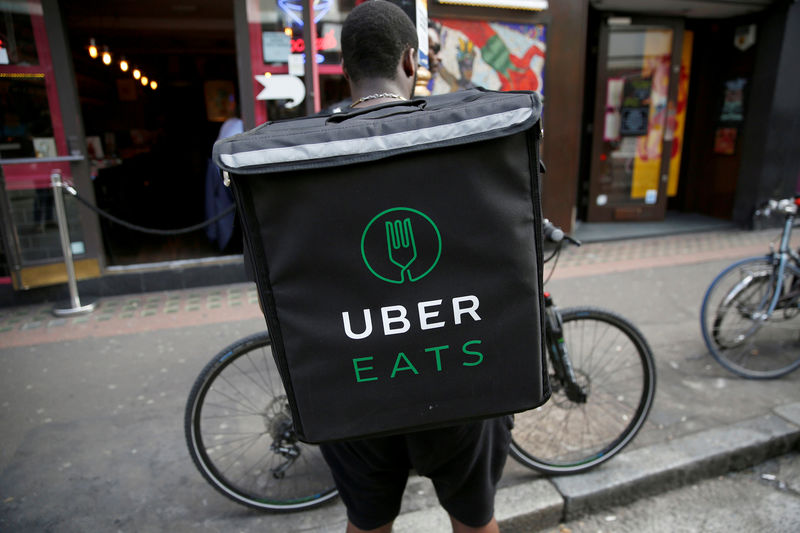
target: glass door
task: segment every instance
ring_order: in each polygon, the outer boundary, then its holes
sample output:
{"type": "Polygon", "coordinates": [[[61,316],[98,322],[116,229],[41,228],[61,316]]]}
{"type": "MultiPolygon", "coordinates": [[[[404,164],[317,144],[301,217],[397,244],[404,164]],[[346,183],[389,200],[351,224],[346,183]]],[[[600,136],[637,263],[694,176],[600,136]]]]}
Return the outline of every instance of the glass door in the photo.
{"type": "Polygon", "coordinates": [[[587,222],[662,220],[665,214],[676,97],[681,62],[682,22],[624,17],[608,17],[601,28],[598,55],[598,68],[587,222]]]}

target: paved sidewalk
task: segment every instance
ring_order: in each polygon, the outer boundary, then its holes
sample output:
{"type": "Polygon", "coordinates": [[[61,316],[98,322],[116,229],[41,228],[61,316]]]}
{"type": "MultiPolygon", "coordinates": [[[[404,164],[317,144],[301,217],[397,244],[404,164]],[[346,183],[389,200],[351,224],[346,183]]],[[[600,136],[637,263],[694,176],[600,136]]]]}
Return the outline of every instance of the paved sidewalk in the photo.
{"type": "MultiPolygon", "coordinates": [[[[779,229],[757,231],[728,230],[685,234],[586,244],[580,247],[569,247],[562,253],[554,279],[561,279],[652,267],[681,265],[721,259],[731,259],[756,255],[763,255],[769,251],[769,243],[774,242],[777,249],[781,233],[779,229]]],[[[800,243],[800,234],[795,233],[793,240],[795,247],[800,243]]]]}
{"type": "MultiPolygon", "coordinates": [[[[108,336],[179,327],[241,320],[261,316],[254,284],[245,283],[233,285],[103,298],[93,314],[69,318],[56,318],[52,313],[52,303],[12,308],[0,308],[0,346],[21,346],[32,343],[52,342],[96,336],[108,336]]],[[[564,246],[552,279],[558,280],[654,267],[689,264],[720,259],[731,259],[766,253],[769,242],[779,237],[779,230],[747,231],[730,230],[586,244],[580,247],[564,246]]],[[[795,245],[800,242],[800,231],[795,236],[795,245]]],[[[545,268],[545,277],[550,272],[550,263],[545,268]]]]}
{"type": "MultiPolygon", "coordinates": [[[[63,319],[52,317],[49,304],[0,309],[0,466],[0,531],[344,531],[344,508],[338,501],[310,511],[285,515],[259,514],[230,502],[206,485],[189,458],[183,438],[182,412],[192,381],[214,353],[237,338],[264,328],[253,284],[234,285],[103,299],[92,315],[63,319]]],[[[624,502],[701,478],[740,468],[799,446],[800,437],[800,371],[774,381],[746,381],[729,374],[709,357],[699,333],[698,314],[703,291],[717,273],[735,258],[763,254],[779,230],[755,232],[726,231],[590,244],[564,250],[549,286],[559,306],[600,305],[632,319],[648,338],[657,361],[658,387],[654,407],[644,428],[625,452],[594,471],[576,476],[546,479],[509,460],[498,495],[497,512],[504,532],[555,530],[560,521],[594,509],[624,502]]],[[[447,531],[449,527],[427,480],[414,477],[409,483],[396,532],[447,531]]]]}

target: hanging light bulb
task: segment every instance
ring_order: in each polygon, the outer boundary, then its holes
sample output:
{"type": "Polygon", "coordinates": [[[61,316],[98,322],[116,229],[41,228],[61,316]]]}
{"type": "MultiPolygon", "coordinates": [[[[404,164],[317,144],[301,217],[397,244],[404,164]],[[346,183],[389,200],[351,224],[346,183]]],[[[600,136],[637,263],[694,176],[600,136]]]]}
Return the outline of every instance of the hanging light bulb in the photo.
{"type": "Polygon", "coordinates": [[[121,71],[126,72],[129,70],[129,65],[125,58],[123,57],[122,57],[119,64],[121,71]]]}
{"type": "Polygon", "coordinates": [[[94,59],[98,57],[98,50],[94,38],[90,38],[90,42],[88,50],[89,54],[92,59],[94,59]]]}
{"type": "Polygon", "coordinates": [[[153,79],[150,83],[150,86],[152,90],[156,90],[158,86],[158,83],[154,80],[153,79]]]}
{"type": "Polygon", "coordinates": [[[135,68],[132,72],[133,77],[137,80],[140,79],[141,75],[141,73],[139,69],[135,68]]]}
{"type": "Polygon", "coordinates": [[[140,80],[143,86],[147,86],[149,82],[148,78],[146,76],[142,76],[140,80]]]}
{"type": "Polygon", "coordinates": [[[104,47],[104,50],[102,56],[102,60],[105,65],[110,65],[112,61],[112,57],[107,47],[104,47]]]}

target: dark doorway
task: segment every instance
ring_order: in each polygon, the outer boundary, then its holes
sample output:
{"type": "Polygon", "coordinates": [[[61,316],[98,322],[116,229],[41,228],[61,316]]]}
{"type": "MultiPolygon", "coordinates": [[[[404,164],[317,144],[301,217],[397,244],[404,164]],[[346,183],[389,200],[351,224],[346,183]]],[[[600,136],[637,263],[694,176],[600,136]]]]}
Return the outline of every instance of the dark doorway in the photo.
{"type": "MultiPolygon", "coordinates": [[[[147,1],[96,2],[83,0],[72,0],[61,5],[70,41],[97,205],[121,219],[150,228],[169,229],[191,226],[206,219],[206,177],[211,150],[227,110],[234,110],[237,78],[232,1],[198,0],[182,3],[147,1]],[[111,54],[110,65],[103,64],[102,55],[106,48],[111,54]],[[89,57],[92,42],[98,47],[98,58],[89,57]],[[134,79],[133,70],[139,69],[141,77],[134,79]],[[129,64],[126,72],[120,63],[123,59],[129,64]]],[[[178,236],[155,236],[135,231],[101,218],[104,245],[109,265],[126,265],[198,258],[241,253],[241,239],[234,236],[224,247],[201,230],[178,236]]]]}

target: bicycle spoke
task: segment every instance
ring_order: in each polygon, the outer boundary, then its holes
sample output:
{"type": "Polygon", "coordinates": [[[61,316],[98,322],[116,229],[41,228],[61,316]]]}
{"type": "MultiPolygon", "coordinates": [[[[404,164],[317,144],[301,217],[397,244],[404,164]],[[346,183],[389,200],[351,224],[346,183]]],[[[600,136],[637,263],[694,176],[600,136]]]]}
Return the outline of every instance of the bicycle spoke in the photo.
{"type": "Polygon", "coordinates": [[[192,457],[206,480],[223,494],[239,503],[260,509],[287,510],[311,507],[328,500],[337,494],[331,475],[317,448],[297,441],[291,426],[291,417],[282,383],[277,377],[268,349],[268,338],[262,334],[247,338],[221,352],[201,373],[187,403],[185,422],[186,435],[192,457]]]}
{"type": "MultiPolygon", "coordinates": [[[[239,416],[261,416],[261,410],[246,410],[236,409],[216,403],[213,402],[205,404],[205,408],[216,408],[225,411],[225,415],[215,415],[218,417],[228,417],[227,412],[239,414],[239,416]]],[[[238,404],[238,402],[234,398],[215,389],[213,392],[225,397],[238,404]]]]}
{"type": "MultiPolygon", "coordinates": [[[[254,363],[249,352],[246,356],[262,382],[264,386],[263,390],[267,395],[272,397],[276,396],[274,389],[274,385],[272,381],[265,378],[263,373],[259,370],[260,367],[254,363]]],[[[269,376],[269,365],[266,356],[266,350],[261,350],[263,359],[265,363],[264,368],[268,378],[269,376]]],[[[255,381],[248,373],[247,377],[255,383],[255,381]]]]}
{"type": "Polygon", "coordinates": [[[519,422],[513,431],[512,455],[524,463],[546,473],[583,471],[610,458],[629,442],[647,415],[653,392],[652,376],[644,365],[645,359],[650,359],[649,351],[629,335],[618,323],[624,323],[623,319],[610,313],[591,308],[562,311],[564,322],[563,333],[567,355],[571,361],[578,384],[587,395],[584,403],[575,403],[568,399],[564,384],[553,378],[555,392],[549,402],[538,409],[517,415],[519,422]]]}
{"type": "Polygon", "coordinates": [[[226,397],[238,404],[244,405],[248,405],[255,411],[259,411],[259,408],[254,404],[252,402],[249,396],[245,393],[238,387],[231,382],[226,376],[220,374],[217,378],[224,381],[231,388],[245,401],[241,401],[223,392],[219,389],[213,389],[214,392],[221,395],[226,397]]]}
{"type": "MultiPolygon", "coordinates": [[[[238,364],[235,363],[231,365],[243,375],[246,379],[252,383],[257,387],[265,394],[271,397],[272,395],[269,389],[269,387],[265,388],[261,387],[257,380],[252,377],[251,373],[245,372],[242,370],[238,364]]],[[[248,359],[249,359],[249,354],[247,355],[248,359]]]]}

